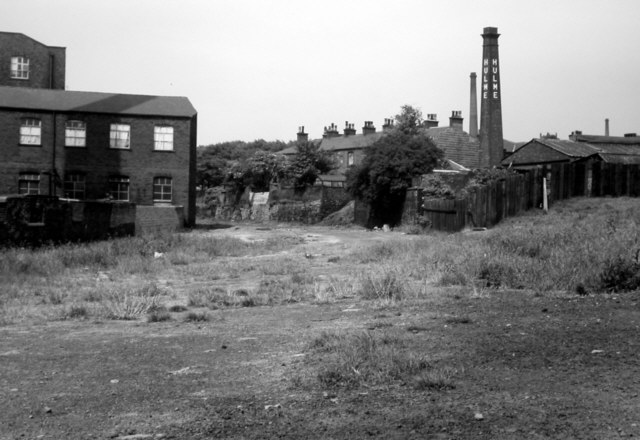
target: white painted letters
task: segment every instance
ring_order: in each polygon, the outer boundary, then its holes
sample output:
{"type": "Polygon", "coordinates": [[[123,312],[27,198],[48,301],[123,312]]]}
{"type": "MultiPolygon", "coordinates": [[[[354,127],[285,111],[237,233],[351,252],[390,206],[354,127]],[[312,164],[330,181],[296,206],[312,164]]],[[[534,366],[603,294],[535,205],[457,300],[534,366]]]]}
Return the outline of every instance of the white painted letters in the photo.
{"type": "MultiPolygon", "coordinates": [[[[499,73],[498,58],[491,58],[491,76],[492,90],[491,97],[494,99],[499,99],[499,73]]],[[[483,99],[487,99],[489,96],[488,89],[489,91],[489,81],[488,77],[489,69],[489,59],[485,58],[483,61],[483,99]]]]}

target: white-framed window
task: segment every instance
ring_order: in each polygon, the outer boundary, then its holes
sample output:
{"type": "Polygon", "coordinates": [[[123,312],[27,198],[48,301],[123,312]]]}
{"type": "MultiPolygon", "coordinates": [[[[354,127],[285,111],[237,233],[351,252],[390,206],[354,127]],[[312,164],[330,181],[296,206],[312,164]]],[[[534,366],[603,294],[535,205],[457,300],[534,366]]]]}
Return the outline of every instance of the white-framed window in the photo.
{"type": "Polygon", "coordinates": [[[86,192],[86,175],[83,173],[66,173],[64,181],[64,191],[65,197],[75,199],[84,199],[86,192]]]}
{"type": "Polygon", "coordinates": [[[20,135],[20,145],[41,145],[41,120],[33,118],[24,118],[21,120],[20,135]]]}
{"type": "Polygon", "coordinates": [[[122,201],[129,201],[129,191],[130,181],[129,177],[123,176],[113,176],[109,178],[109,193],[113,200],[122,201]]]}
{"type": "Polygon", "coordinates": [[[161,203],[170,203],[172,200],[172,178],[168,177],[155,177],[153,181],[153,201],[161,203]]]}
{"type": "Polygon", "coordinates": [[[354,154],[352,151],[348,151],[350,152],[347,152],[347,166],[353,166],[354,164],[354,154]]]}
{"type": "Polygon", "coordinates": [[[68,120],[65,125],[65,146],[70,147],[86,147],[86,123],[82,121],[76,120],[68,120]]]}
{"type": "Polygon", "coordinates": [[[174,132],[173,127],[169,126],[154,126],[154,149],[160,151],[169,151],[173,150],[173,136],[174,132]]]}
{"type": "Polygon", "coordinates": [[[130,149],[130,125],[126,124],[110,124],[110,148],[121,149],[130,149]]]}
{"type": "Polygon", "coordinates": [[[40,174],[36,173],[29,172],[19,173],[18,186],[19,194],[30,195],[34,194],[36,195],[40,194],[40,174]]]}
{"type": "Polygon", "coordinates": [[[25,57],[20,57],[16,56],[11,58],[11,78],[16,79],[29,79],[29,59],[25,57]]]}

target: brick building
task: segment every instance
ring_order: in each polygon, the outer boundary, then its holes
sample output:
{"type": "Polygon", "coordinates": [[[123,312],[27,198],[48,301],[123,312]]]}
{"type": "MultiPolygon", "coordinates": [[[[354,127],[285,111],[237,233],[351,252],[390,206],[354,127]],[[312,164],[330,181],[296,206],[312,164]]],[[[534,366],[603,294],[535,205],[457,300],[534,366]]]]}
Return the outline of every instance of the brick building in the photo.
{"type": "MultiPolygon", "coordinates": [[[[337,167],[332,174],[343,177],[337,181],[344,182],[344,175],[349,167],[360,164],[364,158],[367,148],[380,138],[385,131],[393,127],[393,120],[385,119],[381,132],[377,130],[372,121],[365,121],[362,132],[358,134],[353,124],[346,122],[342,135],[334,124],[325,127],[322,139],[314,140],[320,144],[320,150],[332,152],[336,160],[337,167]]],[[[424,131],[445,154],[445,158],[469,168],[474,168],[479,165],[480,157],[480,143],[477,137],[471,135],[463,130],[463,119],[460,111],[453,111],[449,121],[449,126],[440,126],[436,114],[429,114],[423,124],[424,131]]],[[[308,134],[304,132],[304,127],[300,127],[297,136],[298,142],[308,141],[308,134]]],[[[291,155],[297,152],[296,147],[289,147],[279,153],[286,155],[291,155]]],[[[329,176],[324,176],[326,182],[331,182],[330,186],[335,186],[336,179],[329,176]]]]}
{"type": "Polygon", "coordinates": [[[0,32],[0,86],[6,86],[53,89],[65,89],[66,51],[64,47],[47,46],[23,34],[7,32],[0,32]]]}
{"type": "Polygon", "coordinates": [[[23,87],[10,75],[8,67],[9,61],[4,63],[5,78],[0,89],[0,194],[43,194],[83,200],[102,199],[133,202],[149,217],[156,215],[147,207],[182,207],[184,222],[187,226],[195,225],[195,181],[197,125],[197,112],[187,98],[60,90],[64,87],[64,65],[59,70],[54,53],[52,64],[41,62],[47,47],[21,34],[2,33],[1,38],[12,41],[10,54],[25,54],[29,67],[28,76],[36,85],[23,87]],[[36,80],[48,75],[52,77],[50,86],[36,80]],[[46,75],[38,70],[54,66],[46,75]],[[19,50],[21,43],[25,50],[19,50]]]}

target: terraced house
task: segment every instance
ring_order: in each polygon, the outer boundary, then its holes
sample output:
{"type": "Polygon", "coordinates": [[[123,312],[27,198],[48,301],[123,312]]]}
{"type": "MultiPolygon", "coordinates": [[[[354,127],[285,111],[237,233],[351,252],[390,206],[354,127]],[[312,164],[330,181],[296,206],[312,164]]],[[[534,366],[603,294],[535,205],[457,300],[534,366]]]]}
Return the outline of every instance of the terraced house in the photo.
{"type": "MultiPolygon", "coordinates": [[[[82,200],[105,199],[134,203],[139,206],[182,208],[184,223],[189,226],[195,224],[195,173],[197,122],[197,112],[186,97],[176,97],[70,91],[64,90],[64,48],[49,48],[21,34],[0,33],[0,45],[0,76],[0,194],[42,194],[82,200]]],[[[146,209],[147,216],[155,216],[153,210],[146,209]]]]}

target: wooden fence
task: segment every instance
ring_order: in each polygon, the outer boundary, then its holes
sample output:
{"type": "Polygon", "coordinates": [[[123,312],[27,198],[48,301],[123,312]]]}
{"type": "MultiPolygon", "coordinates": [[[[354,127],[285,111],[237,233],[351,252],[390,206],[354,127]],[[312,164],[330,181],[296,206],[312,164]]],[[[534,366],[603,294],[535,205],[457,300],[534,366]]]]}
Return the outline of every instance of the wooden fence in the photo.
{"type": "Polygon", "coordinates": [[[543,178],[547,178],[547,190],[549,205],[555,201],[580,196],[594,197],[609,196],[616,197],[623,196],[640,197],[640,165],[612,164],[601,162],[578,162],[570,164],[557,164],[524,171],[486,186],[474,188],[464,199],[453,200],[433,199],[424,199],[420,188],[411,189],[418,194],[412,194],[406,200],[416,200],[418,206],[413,208],[416,213],[427,218],[433,229],[453,232],[462,230],[466,227],[491,227],[508,217],[514,216],[529,209],[542,206],[543,198],[543,178]]]}

